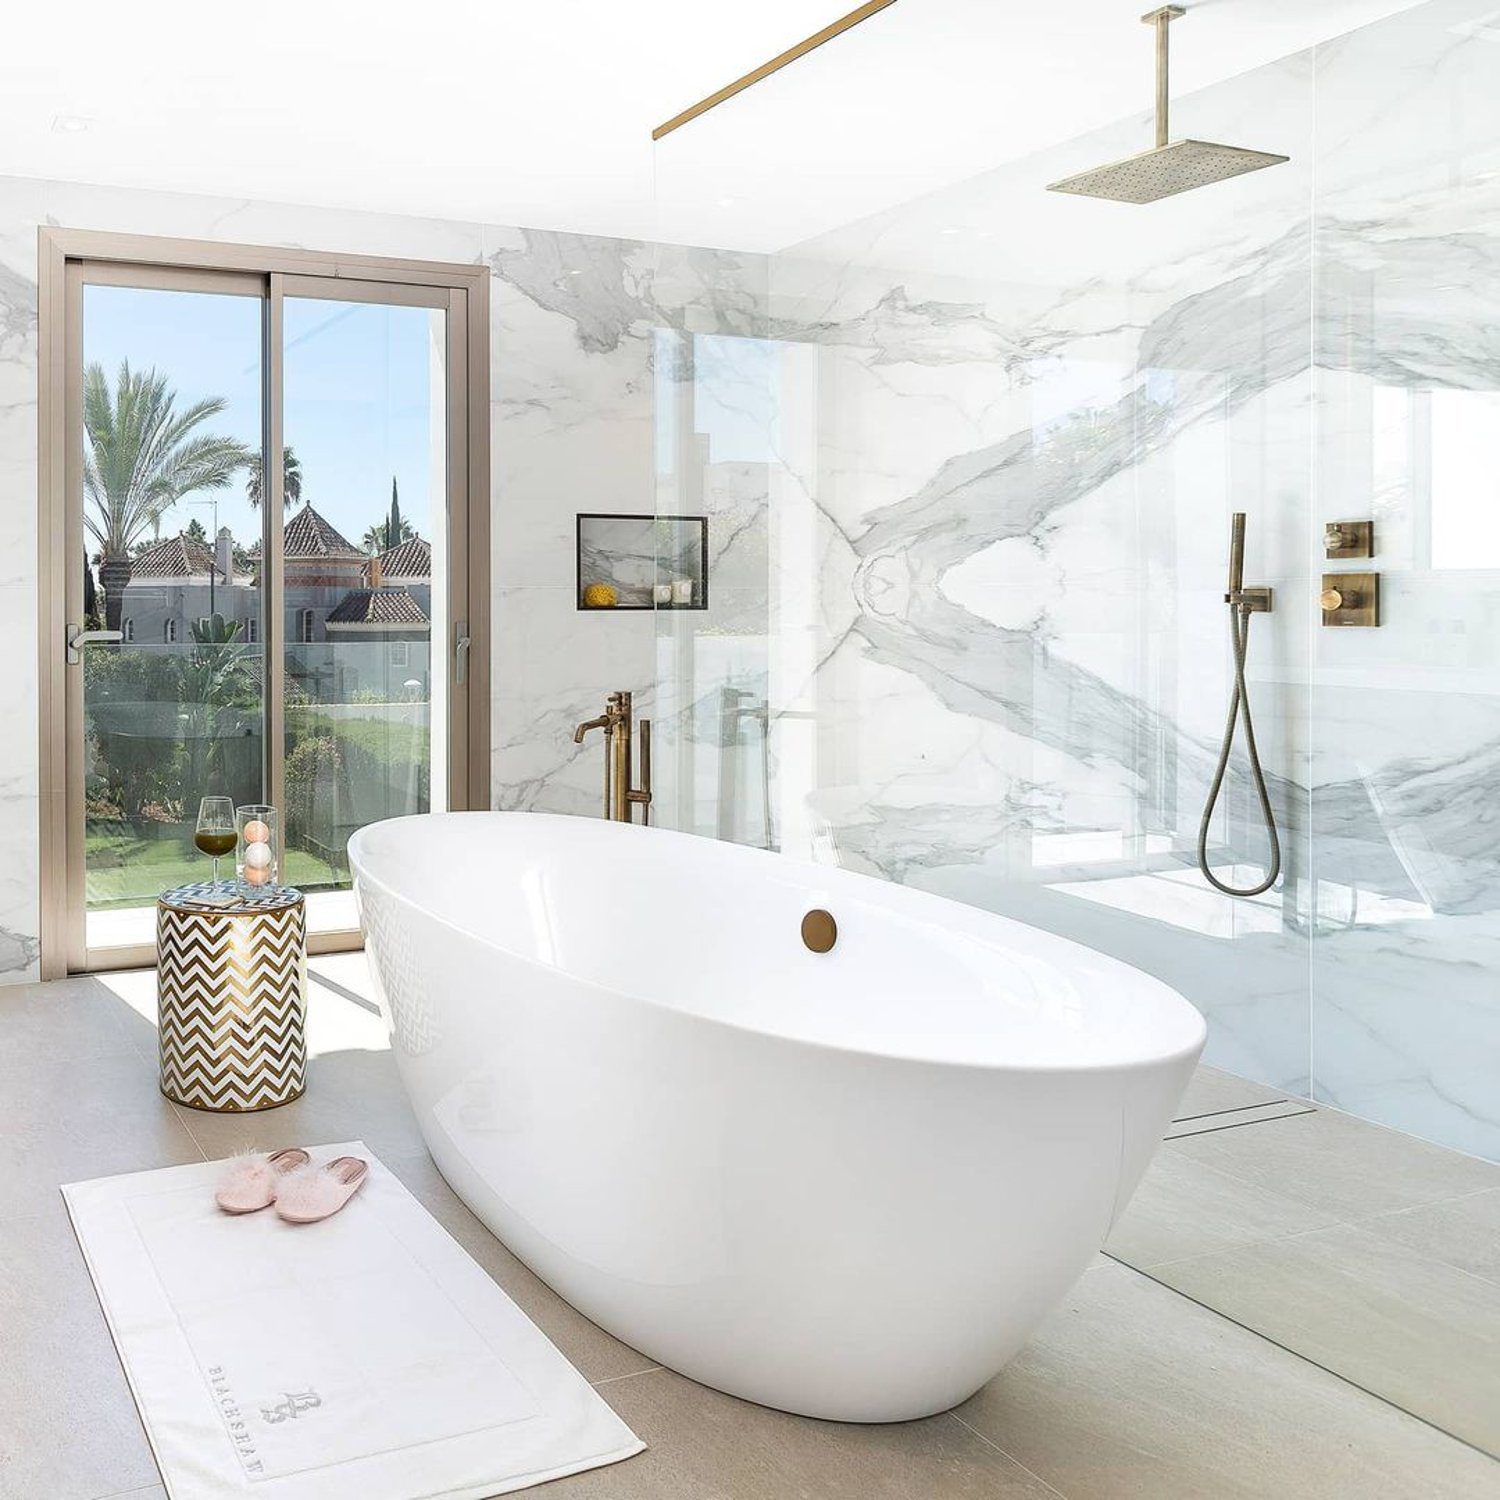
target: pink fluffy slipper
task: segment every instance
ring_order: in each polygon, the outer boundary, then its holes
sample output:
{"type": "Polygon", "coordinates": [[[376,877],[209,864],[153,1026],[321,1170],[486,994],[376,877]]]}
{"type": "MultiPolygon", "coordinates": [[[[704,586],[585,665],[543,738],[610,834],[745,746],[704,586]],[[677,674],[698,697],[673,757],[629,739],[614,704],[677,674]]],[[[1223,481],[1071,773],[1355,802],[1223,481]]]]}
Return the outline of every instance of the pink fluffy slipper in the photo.
{"type": "Polygon", "coordinates": [[[238,1155],[230,1159],[216,1189],[215,1201],[222,1210],[234,1214],[254,1213],[275,1201],[289,1173],[307,1164],[310,1159],[307,1152],[299,1148],[287,1148],[265,1156],[254,1153],[238,1155]]]}
{"type": "Polygon", "coordinates": [[[309,1223],[328,1218],[342,1209],[362,1185],[370,1169],[366,1160],[343,1155],[315,1168],[309,1167],[295,1172],[282,1185],[276,1197],[276,1209],[281,1218],[292,1223],[309,1223]]]}

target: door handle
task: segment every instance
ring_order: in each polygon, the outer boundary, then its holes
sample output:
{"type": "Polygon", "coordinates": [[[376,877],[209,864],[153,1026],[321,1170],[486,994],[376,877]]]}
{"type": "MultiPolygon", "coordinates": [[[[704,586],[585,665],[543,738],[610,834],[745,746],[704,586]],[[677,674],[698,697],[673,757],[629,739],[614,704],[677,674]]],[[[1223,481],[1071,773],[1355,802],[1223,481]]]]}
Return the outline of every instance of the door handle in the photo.
{"type": "Polygon", "coordinates": [[[455,682],[459,685],[466,683],[468,659],[472,641],[468,633],[467,621],[455,622],[454,664],[455,682]]]}
{"type": "Polygon", "coordinates": [[[124,638],[122,630],[88,630],[79,625],[71,624],[67,626],[65,646],[65,657],[68,665],[79,665],[83,659],[83,648],[91,644],[122,642],[124,638]]]}

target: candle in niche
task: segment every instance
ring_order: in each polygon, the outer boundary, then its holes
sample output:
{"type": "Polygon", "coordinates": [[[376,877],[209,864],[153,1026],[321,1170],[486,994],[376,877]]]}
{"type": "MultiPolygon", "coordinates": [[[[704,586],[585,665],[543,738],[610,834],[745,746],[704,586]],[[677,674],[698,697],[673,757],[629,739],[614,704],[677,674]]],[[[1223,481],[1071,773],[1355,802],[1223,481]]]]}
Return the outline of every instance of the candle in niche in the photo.
{"type": "Polygon", "coordinates": [[[673,582],[671,589],[672,603],[679,605],[690,605],[693,601],[693,583],[691,579],[680,579],[673,582]]]}
{"type": "Polygon", "coordinates": [[[653,593],[653,601],[657,606],[668,605],[673,602],[673,584],[666,582],[654,584],[653,593]]]}

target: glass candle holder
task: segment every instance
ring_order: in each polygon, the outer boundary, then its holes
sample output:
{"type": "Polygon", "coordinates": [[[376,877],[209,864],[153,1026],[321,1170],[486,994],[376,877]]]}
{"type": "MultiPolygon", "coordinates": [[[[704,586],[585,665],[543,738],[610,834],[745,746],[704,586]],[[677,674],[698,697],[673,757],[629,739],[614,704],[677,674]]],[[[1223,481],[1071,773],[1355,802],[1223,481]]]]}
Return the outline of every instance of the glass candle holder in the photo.
{"type": "Polygon", "coordinates": [[[236,875],[242,889],[251,895],[279,885],[280,848],[279,820],[276,808],[262,804],[248,804],[236,807],[236,824],[238,837],[236,857],[236,875]]]}

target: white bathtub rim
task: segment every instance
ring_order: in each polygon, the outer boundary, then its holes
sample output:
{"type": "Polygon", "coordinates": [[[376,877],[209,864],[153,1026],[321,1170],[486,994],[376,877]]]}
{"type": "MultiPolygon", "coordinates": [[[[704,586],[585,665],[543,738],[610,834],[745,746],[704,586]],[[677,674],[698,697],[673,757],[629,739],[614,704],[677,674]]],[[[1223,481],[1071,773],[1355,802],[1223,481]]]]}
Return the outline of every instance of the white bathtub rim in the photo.
{"type": "MultiPolygon", "coordinates": [[[[386,898],[412,907],[437,926],[524,967],[563,978],[589,994],[624,1003],[645,1006],[663,1017],[806,1050],[815,1055],[833,1054],[854,1060],[958,1071],[979,1075],[1061,1077],[1136,1073],[1143,1067],[1167,1066],[1201,1054],[1207,1038],[1207,1021],[1194,1005],[1172,987],[1128,963],[1074,939],[1046,933],[1132,971],[1171,994],[1182,1008],[1184,1021],[1196,1019],[1195,1036],[1181,1044],[1117,1057],[1044,1062],[986,1061],[924,1055],[875,1046],[858,1045],[796,1035],[755,1024],[690,1010],[635,990],[601,984],[564,967],[523,955],[417,901],[369,873],[357,847],[368,832],[396,824],[470,818],[475,812],[450,812],[435,814],[413,814],[369,824],[352,834],[347,845],[356,896],[363,881],[379,888],[386,898]]],[[[748,855],[786,862],[791,868],[815,872],[830,870],[880,885],[892,883],[838,866],[823,866],[770,851],[734,845],[748,855]]],[[[1001,920],[1008,920],[979,907],[904,886],[895,887],[902,892],[1001,920]]],[[[573,815],[514,811],[476,811],[480,815],[577,822],[573,815]]],[[[719,841],[673,830],[637,827],[637,834],[712,843],[719,841]]]]}

